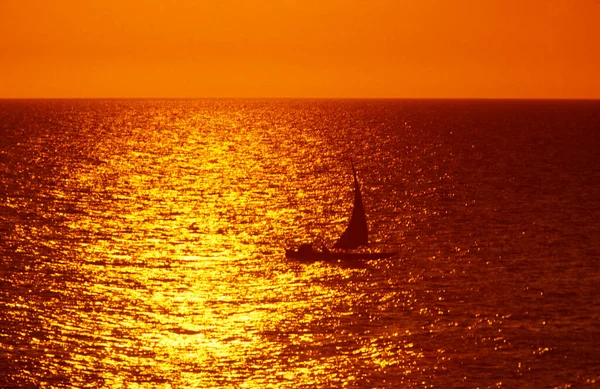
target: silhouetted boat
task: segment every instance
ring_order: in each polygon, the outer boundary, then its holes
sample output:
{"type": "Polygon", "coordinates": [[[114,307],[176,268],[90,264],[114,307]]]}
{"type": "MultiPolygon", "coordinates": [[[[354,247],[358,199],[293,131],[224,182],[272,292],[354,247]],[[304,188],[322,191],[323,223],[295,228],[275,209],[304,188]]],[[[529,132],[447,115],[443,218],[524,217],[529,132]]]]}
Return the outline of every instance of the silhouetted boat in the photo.
{"type": "Polygon", "coordinates": [[[320,250],[313,248],[311,244],[303,244],[299,246],[297,250],[290,249],[286,249],[286,258],[308,261],[349,260],[367,259],[366,260],[387,258],[392,256],[396,253],[390,252],[385,253],[375,252],[350,252],[347,250],[353,250],[368,245],[368,230],[366,216],[356,172],[353,164],[351,162],[354,180],[354,202],[353,209],[348,226],[341,236],[334,245],[332,251],[323,246],[320,250]]]}

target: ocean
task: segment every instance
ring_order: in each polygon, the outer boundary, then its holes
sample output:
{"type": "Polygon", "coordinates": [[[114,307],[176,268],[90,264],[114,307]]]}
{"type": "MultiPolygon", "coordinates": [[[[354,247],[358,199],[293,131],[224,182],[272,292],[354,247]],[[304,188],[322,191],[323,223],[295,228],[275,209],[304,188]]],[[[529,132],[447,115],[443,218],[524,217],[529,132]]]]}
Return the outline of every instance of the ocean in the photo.
{"type": "Polygon", "coordinates": [[[600,101],[468,100],[301,100],[291,99],[65,100],[0,100],[0,388],[597,388],[600,376],[600,101]],[[304,262],[285,259],[284,249],[310,241],[331,246],[344,230],[352,210],[353,188],[351,161],[356,168],[366,211],[371,250],[397,252],[392,258],[370,261],[304,262]]]}

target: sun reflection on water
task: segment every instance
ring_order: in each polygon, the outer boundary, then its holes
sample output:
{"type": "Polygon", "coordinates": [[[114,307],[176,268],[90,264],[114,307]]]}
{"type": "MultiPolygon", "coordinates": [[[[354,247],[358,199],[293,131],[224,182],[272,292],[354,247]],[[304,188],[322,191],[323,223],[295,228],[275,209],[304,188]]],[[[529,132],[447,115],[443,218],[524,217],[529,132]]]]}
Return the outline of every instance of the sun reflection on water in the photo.
{"type": "MultiPolygon", "coordinates": [[[[572,352],[594,344],[586,325],[594,317],[593,303],[573,308],[567,302],[582,293],[593,296],[591,280],[570,296],[548,275],[572,272],[579,281],[586,275],[585,267],[565,267],[549,274],[533,258],[547,246],[545,239],[532,245],[517,246],[535,234],[518,224],[514,240],[511,214],[497,211],[505,199],[488,200],[497,190],[475,198],[489,172],[472,170],[472,161],[483,148],[467,136],[462,150],[457,129],[449,142],[444,128],[432,128],[429,110],[419,120],[391,102],[281,101],[150,101],[60,101],[32,126],[26,138],[0,149],[0,162],[15,158],[10,170],[1,165],[0,184],[9,192],[0,208],[0,230],[3,234],[0,281],[9,286],[0,288],[0,368],[11,372],[7,387],[217,387],[470,387],[519,386],[534,376],[544,387],[572,381],[555,367],[580,359],[572,352]],[[283,248],[311,240],[333,243],[344,229],[353,199],[348,157],[353,156],[363,185],[373,247],[401,251],[395,258],[359,263],[303,263],[284,260],[283,248]],[[556,310],[544,309],[554,294],[556,310]],[[569,312],[582,320],[568,321],[569,312]],[[538,280],[551,278],[550,286],[538,280]]],[[[584,362],[578,364],[582,382],[595,382],[584,362]]]]}
{"type": "MultiPolygon", "coordinates": [[[[347,279],[363,270],[340,267],[291,265],[280,261],[282,242],[275,240],[290,231],[287,218],[300,212],[288,199],[296,197],[297,204],[312,206],[320,195],[299,190],[286,194],[282,179],[266,169],[264,157],[272,153],[274,144],[239,121],[244,119],[237,112],[228,116],[198,116],[178,121],[177,133],[187,134],[187,140],[161,133],[160,128],[151,132],[135,127],[122,139],[111,140],[106,147],[122,146],[117,152],[97,146],[103,162],[100,169],[80,169],[65,181],[90,190],[80,192],[76,203],[81,212],[67,215],[64,226],[75,238],[88,237],[73,247],[73,253],[79,260],[78,271],[87,279],[81,295],[71,296],[73,306],[58,316],[59,321],[67,313],[74,318],[70,326],[60,322],[52,323],[68,336],[79,336],[82,344],[99,352],[78,354],[73,371],[86,365],[102,365],[103,385],[117,387],[131,380],[141,387],[159,385],[161,376],[177,377],[189,386],[220,386],[232,379],[246,387],[261,387],[274,379],[293,386],[299,383],[318,383],[321,375],[330,376],[325,382],[352,381],[358,377],[331,374],[342,366],[349,366],[353,354],[359,354],[381,369],[387,366],[393,351],[383,351],[373,345],[354,346],[349,329],[336,331],[355,314],[345,309],[353,303],[348,295],[327,285],[330,279],[347,279]]],[[[74,189],[68,186],[60,196],[72,200],[74,189]]],[[[281,170],[293,175],[291,168],[282,157],[281,170]]],[[[278,139],[286,135],[284,127],[280,134],[270,134],[278,139]]],[[[59,344],[68,342],[65,337],[54,340],[59,344]]],[[[325,185],[327,195],[332,193],[329,185],[325,185]]]]}

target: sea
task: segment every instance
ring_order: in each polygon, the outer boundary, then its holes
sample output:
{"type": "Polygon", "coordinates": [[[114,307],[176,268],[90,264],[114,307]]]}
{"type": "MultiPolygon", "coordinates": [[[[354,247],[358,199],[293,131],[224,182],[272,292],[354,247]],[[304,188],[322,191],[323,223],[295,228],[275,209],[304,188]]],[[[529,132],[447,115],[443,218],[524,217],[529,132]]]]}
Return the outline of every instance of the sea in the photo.
{"type": "Polygon", "coordinates": [[[25,99],[0,101],[0,388],[598,388],[600,382],[600,100],[220,99],[25,99]],[[396,253],[389,259],[313,262],[285,259],[285,249],[307,243],[331,247],[347,226],[353,203],[352,163],[356,169],[368,221],[370,251],[396,253]]]}

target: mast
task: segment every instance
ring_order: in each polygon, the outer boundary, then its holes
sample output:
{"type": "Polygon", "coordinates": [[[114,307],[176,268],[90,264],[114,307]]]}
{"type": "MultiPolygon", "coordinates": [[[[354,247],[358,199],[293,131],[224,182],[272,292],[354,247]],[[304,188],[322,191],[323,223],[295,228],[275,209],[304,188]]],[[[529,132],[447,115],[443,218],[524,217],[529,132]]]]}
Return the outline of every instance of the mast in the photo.
{"type": "Polygon", "coordinates": [[[354,249],[368,244],[368,230],[365,211],[359,184],[357,179],[357,175],[352,161],[351,161],[354,180],[354,202],[352,214],[347,228],[338,240],[333,247],[340,249],[354,249]]]}

